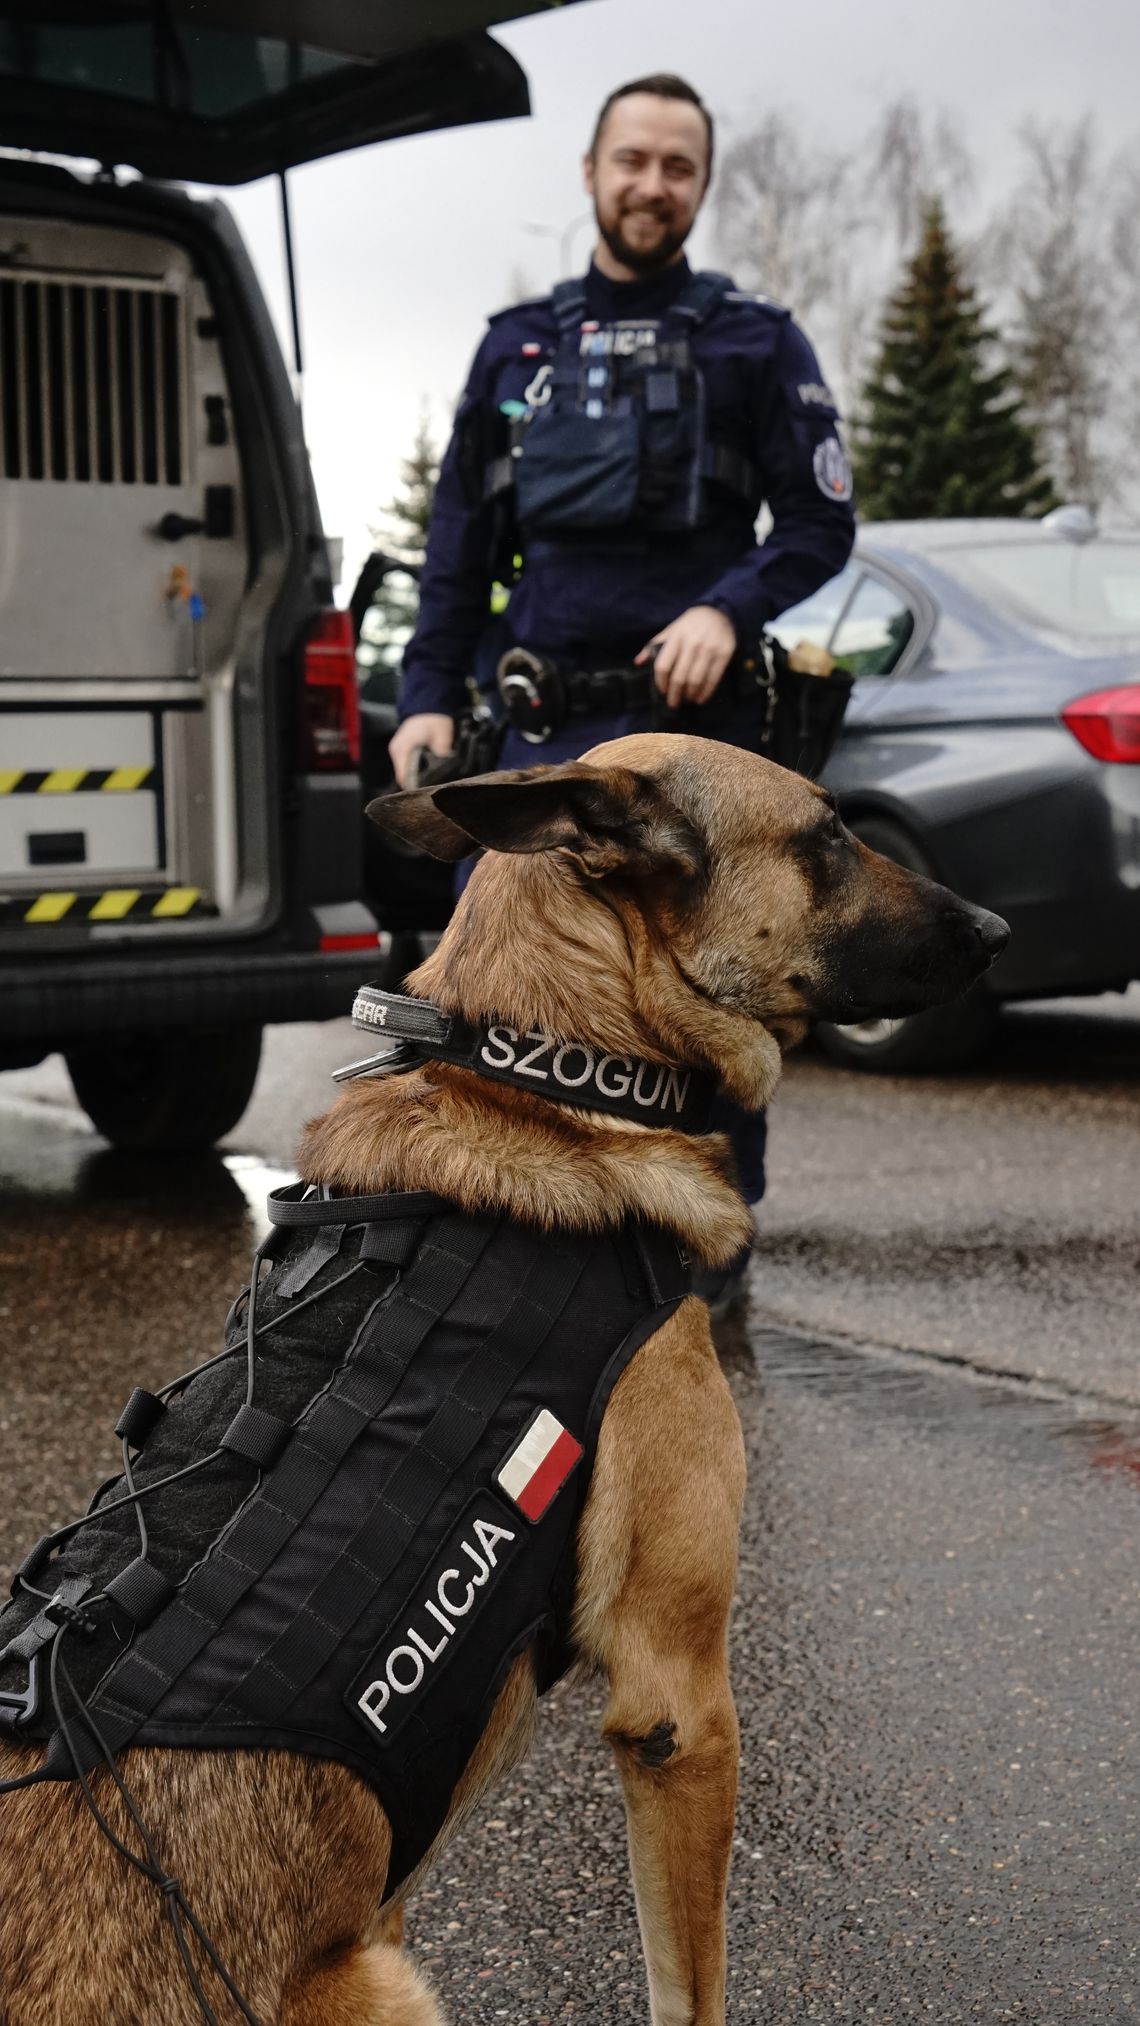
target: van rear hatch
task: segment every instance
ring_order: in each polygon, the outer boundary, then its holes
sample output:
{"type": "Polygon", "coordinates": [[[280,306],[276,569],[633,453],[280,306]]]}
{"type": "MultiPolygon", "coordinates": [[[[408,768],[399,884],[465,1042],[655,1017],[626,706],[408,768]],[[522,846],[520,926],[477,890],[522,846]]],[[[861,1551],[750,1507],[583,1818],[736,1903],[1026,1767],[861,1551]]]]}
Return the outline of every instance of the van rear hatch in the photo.
{"type": "Polygon", "coordinates": [[[517,0],[505,7],[490,0],[433,0],[429,8],[407,0],[85,0],[81,8],[72,0],[0,0],[0,131],[5,146],[131,165],[149,176],[232,185],[369,143],[460,124],[526,114],[530,106],[525,78],[515,60],[484,31],[493,24],[552,9],[559,0],[517,0]]]}

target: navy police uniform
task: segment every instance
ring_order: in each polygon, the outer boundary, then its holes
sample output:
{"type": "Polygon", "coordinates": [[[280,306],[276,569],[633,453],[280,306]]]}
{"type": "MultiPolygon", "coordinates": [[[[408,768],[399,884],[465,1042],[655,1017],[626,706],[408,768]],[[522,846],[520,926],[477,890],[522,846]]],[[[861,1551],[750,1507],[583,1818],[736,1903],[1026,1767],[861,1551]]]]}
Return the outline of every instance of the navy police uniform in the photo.
{"type": "MultiPolygon", "coordinates": [[[[502,648],[516,644],[572,673],[626,666],[656,633],[694,604],[723,610],[746,652],[767,624],[841,570],[855,538],[851,475],[837,430],[837,412],[813,350],[785,308],[736,289],[726,276],[695,274],[684,259],[649,279],[615,283],[592,266],[585,278],[493,316],[475,358],[440,473],[422,581],[419,621],[404,658],[401,715],[463,712],[472,670],[485,683],[502,648]],[[489,594],[493,576],[517,552],[524,561],[505,616],[494,628],[496,654],[487,652],[489,594]],[[773,520],[760,545],[754,525],[764,504],[773,520]]],[[[509,726],[499,760],[502,767],[571,760],[605,739],[667,726],[646,677],[568,717],[537,747],[509,726]]],[[[763,736],[760,698],[743,690],[730,667],[710,702],[668,713],[667,727],[758,750],[763,736]]],[[[753,1200],[762,1192],[762,1122],[734,1132],[744,1192],[753,1200]]]]}

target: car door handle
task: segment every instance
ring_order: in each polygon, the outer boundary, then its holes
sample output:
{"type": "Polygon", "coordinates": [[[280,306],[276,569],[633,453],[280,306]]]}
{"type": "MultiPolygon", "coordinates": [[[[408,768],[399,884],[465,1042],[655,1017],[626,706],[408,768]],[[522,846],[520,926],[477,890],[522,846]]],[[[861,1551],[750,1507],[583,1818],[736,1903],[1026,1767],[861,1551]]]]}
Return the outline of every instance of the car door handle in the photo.
{"type": "Polygon", "coordinates": [[[206,525],[204,520],[186,516],[172,510],[163,515],[160,521],[151,528],[150,532],[155,538],[171,543],[179,541],[190,535],[203,533],[206,525]]]}

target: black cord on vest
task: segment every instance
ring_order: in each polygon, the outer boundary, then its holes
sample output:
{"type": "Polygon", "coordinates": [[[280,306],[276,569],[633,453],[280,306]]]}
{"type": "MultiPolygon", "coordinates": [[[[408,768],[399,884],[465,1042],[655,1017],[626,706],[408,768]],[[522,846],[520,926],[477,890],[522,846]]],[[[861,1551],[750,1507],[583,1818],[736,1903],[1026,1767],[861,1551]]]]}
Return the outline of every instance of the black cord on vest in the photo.
{"type": "MultiPolygon", "coordinates": [[[[74,1773],[93,1818],[114,1849],[164,1894],[179,1956],[206,2026],[219,2026],[194,1963],[184,1927],[185,1921],[248,2026],[260,2026],[187,1900],[179,1881],[164,1872],[151,1837],[94,1717],[74,1683],[60,1654],[66,1631],[75,1626],[88,1629],[90,1608],[107,1601],[104,1592],[84,1596],[76,1606],[56,1606],[62,1620],[48,1648],[49,1690],[57,1726],[65,1742],[74,1773]],[[71,1732],[75,1720],[81,1721],[90,1735],[143,1845],[143,1858],[118,1836],[97,1803],[71,1732]],[[74,1705],[70,1715],[65,1712],[60,1691],[61,1679],[74,1705]]],[[[136,1484],[128,1436],[122,1438],[122,1476],[127,1488],[122,1497],[100,1503],[103,1486],[96,1492],[85,1515],[54,1532],[53,1545],[61,1545],[93,1518],[133,1505],[139,1528],[142,1558],[148,1555],[149,1537],[142,1502],[148,1495],[204,1468],[226,1453],[221,1447],[145,1485],[136,1484]]],[[[245,1405],[252,1406],[255,1392],[255,1350],[257,1338],[289,1320],[312,1302],[322,1299],[363,1269],[359,1260],[330,1282],[288,1305],[282,1314],[259,1326],[256,1319],[258,1282],[264,1251],[257,1247],[247,1291],[244,1342],[246,1362],[245,1405]]],[[[208,1369],[239,1352],[241,1338],[163,1388],[155,1397],[167,1401],[208,1369]]],[[[39,1768],[0,1782],[0,1796],[40,1783],[39,1768]]],[[[43,1590],[22,1574],[16,1578],[22,1590],[51,1605],[55,1593],[43,1590]]]]}
{"type": "Polygon", "coordinates": [[[62,1625],[51,1644],[49,1674],[51,1698],[57,1722],[71,1758],[74,1773],[95,1823],[117,1852],[135,1869],[163,1892],[180,1957],[206,2026],[220,2026],[216,2015],[209,2003],[191,1955],[182,1920],[187,1920],[211,1965],[248,2026],[261,2026],[256,2015],[246,2002],[207,1933],[190,1906],[179,1881],[167,1874],[160,1862],[152,1838],[93,1717],[76,1688],[60,1655],[68,1626],[62,1625]],[[89,1731],[144,1847],[145,1857],[140,1857],[115,1831],[97,1803],[71,1733],[71,1723],[77,1715],[89,1731]],[[65,1713],[60,1692],[60,1677],[75,1705],[71,1718],[65,1713]]]}

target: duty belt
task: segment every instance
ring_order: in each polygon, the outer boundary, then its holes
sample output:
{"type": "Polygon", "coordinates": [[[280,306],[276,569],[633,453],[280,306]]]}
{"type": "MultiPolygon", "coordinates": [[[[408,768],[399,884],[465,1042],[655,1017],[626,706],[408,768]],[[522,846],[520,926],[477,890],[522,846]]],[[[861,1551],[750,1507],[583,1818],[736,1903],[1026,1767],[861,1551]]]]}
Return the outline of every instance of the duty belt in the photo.
{"type": "Polygon", "coordinates": [[[561,670],[553,660],[517,645],[502,656],[497,669],[497,686],[509,721],[529,743],[542,744],[549,740],[570,715],[619,715],[651,705],[656,695],[651,665],[621,664],[590,669],[561,670]]]}

